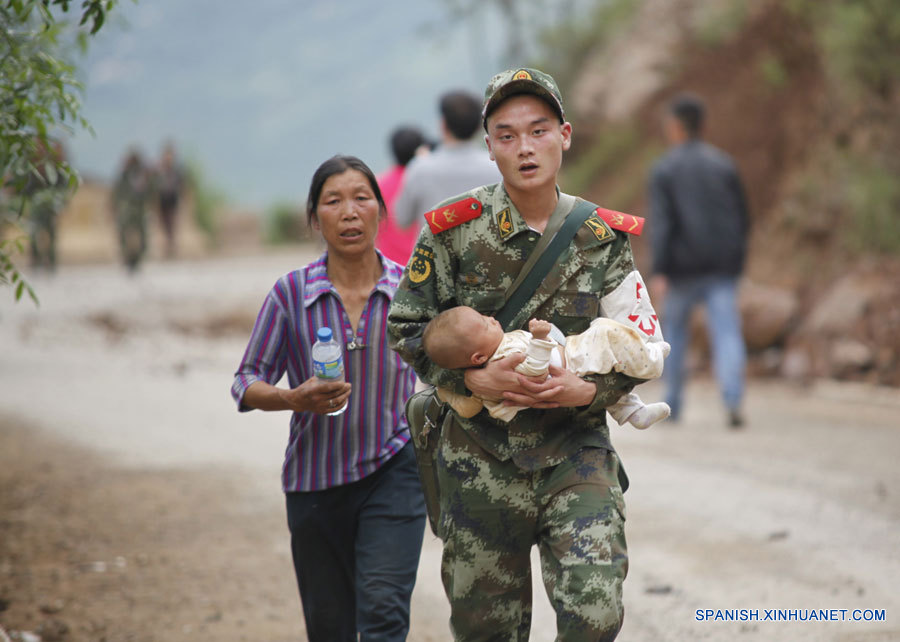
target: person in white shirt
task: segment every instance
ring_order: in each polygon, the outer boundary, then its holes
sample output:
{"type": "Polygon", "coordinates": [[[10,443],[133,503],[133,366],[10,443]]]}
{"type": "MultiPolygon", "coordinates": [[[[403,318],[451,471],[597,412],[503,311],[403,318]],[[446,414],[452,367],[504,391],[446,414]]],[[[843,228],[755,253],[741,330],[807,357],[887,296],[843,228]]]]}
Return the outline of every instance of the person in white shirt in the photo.
{"type": "Polygon", "coordinates": [[[483,185],[497,183],[503,178],[481,142],[473,140],[482,123],[482,107],[480,99],[469,92],[459,90],[446,93],[440,98],[441,126],[441,143],[432,153],[414,158],[407,166],[401,190],[394,206],[396,224],[403,228],[422,225],[422,216],[440,202],[452,196],[483,185]]]}

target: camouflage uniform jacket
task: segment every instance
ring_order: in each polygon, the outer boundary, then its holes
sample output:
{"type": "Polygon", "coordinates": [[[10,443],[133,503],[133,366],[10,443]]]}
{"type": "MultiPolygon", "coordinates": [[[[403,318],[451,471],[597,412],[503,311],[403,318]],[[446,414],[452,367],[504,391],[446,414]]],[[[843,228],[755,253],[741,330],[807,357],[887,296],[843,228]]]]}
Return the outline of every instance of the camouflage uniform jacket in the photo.
{"type": "Polygon", "coordinates": [[[121,228],[140,226],[144,224],[146,216],[146,208],[150,187],[148,175],[143,169],[126,168],[119,176],[113,188],[112,198],[117,224],[121,228]]]}
{"type": "MultiPolygon", "coordinates": [[[[433,364],[422,350],[421,337],[429,320],[445,309],[463,304],[490,315],[502,308],[506,291],[541,236],[529,228],[500,183],[474,189],[439,205],[432,216],[439,223],[452,222],[461,208],[482,209],[480,216],[435,233],[425,225],[389,312],[388,331],[391,345],[424,381],[466,394],[463,370],[445,370],[433,364]],[[441,209],[453,204],[453,210],[441,209]]],[[[489,453],[502,460],[510,459],[527,471],[555,465],[585,445],[612,449],[604,409],[641,381],[616,373],[583,377],[597,385],[597,393],[592,403],[584,407],[522,410],[509,424],[494,420],[484,410],[471,419],[456,419],[489,453]]],[[[592,320],[601,314],[600,298],[615,290],[634,269],[630,243],[625,233],[616,233],[595,214],[582,226],[530,300],[517,315],[510,329],[525,328],[530,318],[542,318],[555,323],[566,336],[585,331],[592,320]]]]}
{"type": "Polygon", "coordinates": [[[40,177],[30,173],[23,191],[24,195],[28,198],[32,221],[36,226],[43,227],[55,225],[59,213],[64,206],[69,193],[68,181],[56,170],[49,179],[44,177],[45,172],[41,172],[40,177]]]}

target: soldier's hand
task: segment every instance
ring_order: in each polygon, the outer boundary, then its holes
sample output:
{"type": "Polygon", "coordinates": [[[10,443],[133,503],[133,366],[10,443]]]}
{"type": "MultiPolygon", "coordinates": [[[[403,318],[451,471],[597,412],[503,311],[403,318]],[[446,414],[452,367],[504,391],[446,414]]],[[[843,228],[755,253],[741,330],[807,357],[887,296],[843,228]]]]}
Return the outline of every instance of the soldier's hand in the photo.
{"type": "Polygon", "coordinates": [[[465,385],[474,394],[484,399],[498,401],[504,399],[504,392],[508,391],[525,392],[520,383],[521,376],[513,370],[525,359],[525,353],[516,353],[495,361],[490,361],[482,368],[470,368],[465,371],[465,385]]]}
{"type": "Polygon", "coordinates": [[[503,394],[503,398],[512,404],[537,408],[575,407],[591,404],[596,394],[596,385],[582,379],[570,371],[551,365],[548,378],[542,382],[536,378],[518,375],[520,386],[525,393],[509,389],[503,394]]]}

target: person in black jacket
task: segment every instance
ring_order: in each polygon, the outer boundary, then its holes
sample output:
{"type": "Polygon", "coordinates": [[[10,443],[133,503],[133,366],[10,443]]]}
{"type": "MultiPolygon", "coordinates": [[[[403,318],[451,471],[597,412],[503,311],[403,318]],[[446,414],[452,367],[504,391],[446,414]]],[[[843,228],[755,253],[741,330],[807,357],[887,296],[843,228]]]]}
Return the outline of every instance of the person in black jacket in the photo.
{"type": "Polygon", "coordinates": [[[671,406],[673,420],[677,420],[681,411],[685,377],[684,360],[689,341],[689,323],[691,311],[696,304],[705,304],[715,372],[728,413],[729,424],[736,428],[744,425],[741,412],[746,354],[737,302],[738,280],[744,268],[749,222],[743,187],[734,163],[728,155],[701,139],[705,110],[703,102],[692,94],[680,94],[670,103],[664,119],[664,132],[671,149],[653,166],[649,183],[649,201],[653,263],[651,285],[655,300],[663,302],[665,335],[672,346],[663,376],[667,386],[666,401],[671,406]]]}

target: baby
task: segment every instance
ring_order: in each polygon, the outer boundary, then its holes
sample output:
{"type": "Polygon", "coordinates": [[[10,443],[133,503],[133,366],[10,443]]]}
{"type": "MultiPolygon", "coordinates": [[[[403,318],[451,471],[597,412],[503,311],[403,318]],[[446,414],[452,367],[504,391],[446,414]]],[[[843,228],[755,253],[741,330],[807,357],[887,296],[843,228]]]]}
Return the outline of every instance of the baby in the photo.
{"type": "MultiPolygon", "coordinates": [[[[526,376],[547,377],[550,364],[566,368],[578,375],[618,372],[641,379],[659,378],[670,347],[665,341],[647,342],[632,328],[607,318],[596,318],[585,332],[568,337],[564,347],[549,338],[551,323],[535,319],[529,322],[529,332],[520,330],[504,333],[498,321],[467,306],[459,306],[444,311],[428,323],[423,336],[423,348],[435,365],[449,369],[473,367],[519,352],[525,352],[526,359],[516,367],[516,371],[526,376]]],[[[671,408],[665,403],[644,404],[636,393],[627,393],[606,409],[620,425],[627,422],[641,430],[669,416],[671,408]]],[[[439,387],[437,395],[463,417],[472,417],[485,407],[492,417],[509,422],[522,407],[456,393],[439,387]]]]}

